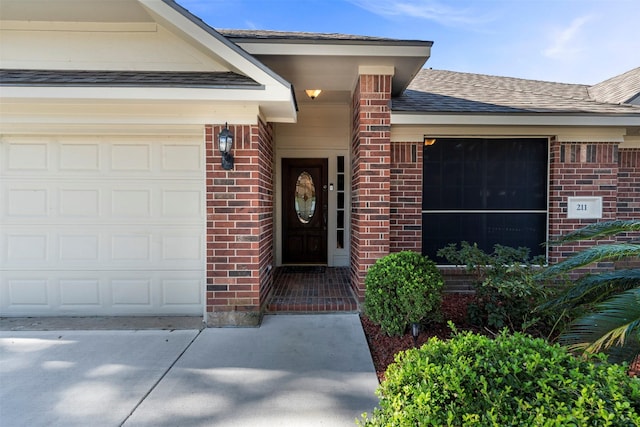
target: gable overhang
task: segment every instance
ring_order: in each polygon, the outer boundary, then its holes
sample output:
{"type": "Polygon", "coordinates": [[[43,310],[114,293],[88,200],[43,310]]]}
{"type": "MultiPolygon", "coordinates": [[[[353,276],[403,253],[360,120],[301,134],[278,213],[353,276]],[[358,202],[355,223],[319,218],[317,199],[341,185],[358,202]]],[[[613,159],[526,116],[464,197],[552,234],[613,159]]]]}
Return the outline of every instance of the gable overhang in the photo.
{"type": "Polygon", "coordinates": [[[255,101],[262,102],[260,109],[266,121],[275,122],[295,122],[297,118],[297,108],[291,83],[286,80],[257,59],[236,45],[172,0],[137,0],[144,5],[156,21],[190,43],[196,43],[213,53],[222,51],[226,53],[221,58],[231,71],[244,75],[263,85],[259,91],[248,91],[244,95],[250,94],[255,97],[255,101]]]}
{"type": "Polygon", "coordinates": [[[69,0],[55,1],[34,0],[29,2],[19,1],[6,1],[1,4],[2,19],[14,26],[22,24],[34,28],[39,26],[43,29],[64,26],[70,23],[90,28],[134,29],[140,26],[159,25],[196,49],[214,57],[230,71],[251,78],[257,84],[250,88],[219,87],[215,88],[146,87],[143,83],[138,87],[76,87],[65,85],[43,87],[5,86],[0,89],[3,107],[7,104],[31,102],[35,105],[41,102],[48,104],[85,102],[89,104],[121,102],[129,104],[138,103],[183,103],[231,105],[259,111],[261,118],[266,121],[291,123],[297,121],[297,107],[292,85],[282,77],[208,26],[172,0],[123,0],[113,1],[95,0],[73,1],[69,0]]]}
{"type": "Polygon", "coordinates": [[[368,38],[358,39],[340,38],[340,36],[322,35],[315,37],[304,38],[295,33],[277,38],[271,37],[264,38],[256,37],[236,36],[231,32],[222,31],[229,39],[293,84],[299,100],[305,100],[304,89],[323,89],[323,96],[318,98],[319,102],[330,100],[348,100],[362,71],[384,68],[387,74],[392,74],[392,92],[394,96],[401,94],[424,65],[430,56],[433,43],[429,41],[395,40],[368,38]]]}

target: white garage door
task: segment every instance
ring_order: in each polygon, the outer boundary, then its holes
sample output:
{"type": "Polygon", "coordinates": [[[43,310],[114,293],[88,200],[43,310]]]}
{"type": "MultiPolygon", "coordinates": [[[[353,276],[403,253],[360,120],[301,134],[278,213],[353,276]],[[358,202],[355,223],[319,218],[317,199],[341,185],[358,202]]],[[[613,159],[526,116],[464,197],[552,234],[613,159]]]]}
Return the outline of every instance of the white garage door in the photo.
{"type": "Polygon", "coordinates": [[[204,214],[203,147],[198,138],[156,137],[1,137],[0,145],[0,313],[6,316],[42,315],[202,315],[204,292],[204,214]]]}

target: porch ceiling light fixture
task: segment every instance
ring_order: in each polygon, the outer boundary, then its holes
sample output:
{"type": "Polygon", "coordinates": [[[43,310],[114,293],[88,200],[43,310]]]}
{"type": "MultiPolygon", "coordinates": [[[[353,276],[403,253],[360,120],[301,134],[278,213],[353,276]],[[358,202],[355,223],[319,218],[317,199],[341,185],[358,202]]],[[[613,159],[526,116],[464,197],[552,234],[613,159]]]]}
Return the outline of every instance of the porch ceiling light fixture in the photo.
{"type": "Polygon", "coordinates": [[[221,164],[224,170],[229,170],[233,169],[234,165],[234,157],[230,154],[233,143],[233,135],[228,128],[227,123],[225,123],[225,127],[220,132],[218,136],[218,140],[219,148],[222,157],[221,164]]]}
{"type": "Polygon", "coordinates": [[[424,137],[424,145],[426,146],[430,146],[434,144],[435,144],[436,140],[437,139],[433,138],[424,137]]]}
{"type": "Polygon", "coordinates": [[[319,96],[322,91],[323,90],[317,89],[306,89],[305,92],[309,98],[314,99],[318,96],[319,96]]]}

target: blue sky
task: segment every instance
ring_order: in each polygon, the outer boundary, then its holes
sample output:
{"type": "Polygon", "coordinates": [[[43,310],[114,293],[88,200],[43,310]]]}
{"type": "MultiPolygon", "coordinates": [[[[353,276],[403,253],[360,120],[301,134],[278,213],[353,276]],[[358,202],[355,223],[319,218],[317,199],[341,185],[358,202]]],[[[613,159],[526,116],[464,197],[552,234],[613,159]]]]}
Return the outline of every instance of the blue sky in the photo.
{"type": "Polygon", "coordinates": [[[640,66],[640,0],[176,0],[180,4],[214,28],[227,29],[251,29],[355,34],[403,39],[429,40],[434,42],[431,57],[425,66],[439,69],[571,83],[592,84],[640,66]]]}

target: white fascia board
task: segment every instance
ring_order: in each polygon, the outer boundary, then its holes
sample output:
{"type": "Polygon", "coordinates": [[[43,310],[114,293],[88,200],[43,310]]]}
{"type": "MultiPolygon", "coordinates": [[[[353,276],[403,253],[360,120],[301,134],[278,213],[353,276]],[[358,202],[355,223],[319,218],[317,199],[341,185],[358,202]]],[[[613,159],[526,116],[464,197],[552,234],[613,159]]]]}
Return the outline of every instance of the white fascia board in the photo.
{"type": "MultiPolygon", "coordinates": [[[[248,89],[217,89],[171,88],[134,88],[120,87],[116,88],[42,87],[0,87],[0,110],[5,106],[10,104],[67,103],[117,103],[125,105],[129,104],[134,105],[144,103],[166,104],[169,109],[176,105],[189,103],[195,106],[209,105],[213,108],[221,108],[223,112],[228,105],[235,105],[258,112],[263,119],[268,122],[274,122],[293,123],[297,121],[297,111],[292,106],[291,95],[287,96],[276,92],[285,90],[281,88],[267,88],[262,90],[248,89]]],[[[229,118],[228,122],[242,124],[229,118]]],[[[199,118],[195,121],[200,122],[199,118]]]]}
{"type": "Polygon", "coordinates": [[[325,56],[374,57],[430,57],[431,46],[422,45],[416,46],[381,45],[374,41],[363,43],[353,42],[353,44],[336,43],[330,44],[328,42],[308,43],[279,43],[275,42],[265,43],[239,42],[236,44],[253,55],[281,55],[304,56],[325,56]]]}
{"type": "Polygon", "coordinates": [[[389,75],[393,76],[395,73],[395,67],[391,66],[378,66],[360,65],[358,68],[358,75],[389,75]]]}
{"type": "Polygon", "coordinates": [[[4,30],[23,31],[75,31],[98,32],[145,32],[154,33],[158,31],[158,24],[154,22],[63,22],[41,21],[0,21],[0,29],[4,30]]]}
{"type": "Polygon", "coordinates": [[[624,139],[624,143],[620,144],[619,148],[624,149],[640,148],[640,136],[636,136],[635,135],[631,136],[625,136],[624,139]]]}
{"type": "MultiPolygon", "coordinates": [[[[130,102],[88,101],[80,103],[68,101],[64,102],[54,102],[48,100],[44,102],[32,102],[0,103],[0,130],[34,124],[65,125],[64,126],[81,125],[201,125],[227,122],[237,124],[256,124],[261,112],[260,107],[256,104],[225,102],[216,103],[204,102],[130,102]]],[[[275,105],[269,106],[271,113],[279,114],[285,107],[275,105]]]]}
{"type": "Polygon", "coordinates": [[[0,98],[3,102],[14,100],[56,99],[79,100],[99,99],[110,100],[154,100],[159,101],[163,100],[190,101],[243,101],[248,102],[271,101],[278,101],[287,102],[291,95],[285,88],[264,87],[250,88],[222,88],[218,89],[196,88],[115,87],[96,87],[52,86],[43,87],[33,86],[5,86],[0,88],[0,98]]]}
{"type": "Polygon", "coordinates": [[[463,114],[430,114],[391,112],[391,124],[404,125],[472,125],[505,126],[640,126],[640,115],[583,115],[561,114],[553,115],[531,114],[493,115],[463,114]]]}
{"type": "Polygon", "coordinates": [[[493,137],[497,138],[510,137],[555,137],[558,142],[615,142],[622,143],[625,139],[626,128],[606,126],[598,127],[574,126],[510,126],[450,125],[395,125],[391,129],[391,142],[422,142],[425,136],[453,138],[462,137],[493,137]]]}
{"type": "Polygon", "coordinates": [[[98,135],[102,136],[109,135],[143,136],[154,135],[170,136],[174,135],[183,136],[202,136],[204,131],[204,125],[200,124],[188,124],[184,125],[176,124],[157,123],[149,124],[97,124],[99,123],[85,124],[49,123],[18,123],[4,124],[0,122],[0,137],[7,135],[88,135],[93,136],[98,135]]]}

